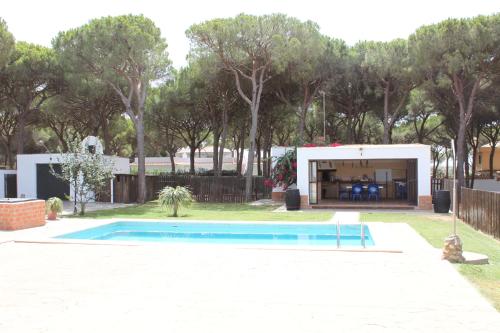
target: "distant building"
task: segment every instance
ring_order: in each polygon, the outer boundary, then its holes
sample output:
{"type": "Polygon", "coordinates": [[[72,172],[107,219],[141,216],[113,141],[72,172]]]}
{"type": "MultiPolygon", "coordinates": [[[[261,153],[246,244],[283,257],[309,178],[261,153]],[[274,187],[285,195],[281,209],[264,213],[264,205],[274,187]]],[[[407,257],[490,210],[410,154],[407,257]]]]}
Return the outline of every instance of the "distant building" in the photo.
{"type": "MultiPolygon", "coordinates": [[[[213,151],[214,147],[212,146],[207,146],[200,149],[196,150],[196,155],[194,155],[198,158],[213,158],[213,151]]],[[[183,147],[185,148],[181,148],[176,154],[176,157],[189,158],[190,154],[190,148],[188,147],[183,147]]],[[[226,148],[224,150],[224,158],[230,158],[234,157],[234,153],[230,150],[226,148]]]]}
{"type": "MultiPolygon", "coordinates": [[[[492,148],[490,144],[485,145],[481,146],[477,155],[475,163],[476,165],[476,172],[483,174],[489,173],[490,169],[489,161],[492,148]]],[[[495,149],[493,164],[493,171],[500,171],[500,144],[495,149]]]]}
{"type": "MultiPolygon", "coordinates": [[[[213,169],[213,146],[208,146],[196,151],[195,158],[195,171],[205,171],[213,169]]],[[[170,172],[172,169],[170,157],[146,157],[146,172],[170,172]]],[[[176,171],[183,171],[188,172],[190,167],[190,149],[186,147],[179,150],[174,157],[176,171]]],[[[233,157],[233,152],[227,148],[224,149],[223,164],[223,170],[236,170],[237,160],[236,162],[236,157],[233,157]]],[[[137,168],[137,157],[131,165],[132,169],[137,168]]]]}

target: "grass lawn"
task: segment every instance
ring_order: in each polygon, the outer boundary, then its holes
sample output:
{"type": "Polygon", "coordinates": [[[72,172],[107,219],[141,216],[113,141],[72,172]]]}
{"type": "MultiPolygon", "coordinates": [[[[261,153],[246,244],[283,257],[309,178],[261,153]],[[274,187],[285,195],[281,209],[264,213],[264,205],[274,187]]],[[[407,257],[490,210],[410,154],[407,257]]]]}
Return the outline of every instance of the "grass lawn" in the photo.
{"type": "MultiPolygon", "coordinates": [[[[481,293],[490,300],[498,311],[500,311],[500,242],[489,236],[475,230],[471,227],[461,221],[457,221],[457,233],[462,240],[465,251],[477,252],[488,255],[490,264],[488,265],[474,265],[456,264],[455,267],[474,284],[478,287],[481,293]]],[[[368,222],[372,221],[383,222],[403,222],[407,223],[411,226],[433,246],[437,248],[443,248],[444,238],[452,233],[452,217],[445,215],[423,214],[407,213],[361,213],[361,220],[368,222]]]]}
{"type": "MultiPolygon", "coordinates": [[[[326,212],[307,211],[273,212],[278,206],[267,205],[263,206],[254,206],[247,204],[235,204],[205,203],[194,203],[188,208],[179,210],[179,219],[190,220],[230,220],[253,221],[327,221],[332,217],[332,213],[326,212]]],[[[169,213],[159,207],[156,201],[140,205],[85,213],[85,218],[95,218],[99,219],[110,218],[133,218],[162,219],[169,218],[169,213]]]]}

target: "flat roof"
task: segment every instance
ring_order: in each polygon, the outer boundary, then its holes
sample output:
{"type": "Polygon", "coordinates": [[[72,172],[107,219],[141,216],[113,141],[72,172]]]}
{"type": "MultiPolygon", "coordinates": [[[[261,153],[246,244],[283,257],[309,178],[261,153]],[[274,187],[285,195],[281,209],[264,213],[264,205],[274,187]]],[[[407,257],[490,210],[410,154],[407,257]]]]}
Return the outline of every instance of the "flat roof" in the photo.
{"type": "Polygon", "coordinates": [[[298,149],[324,148],[333,148],[337,149],[338,148],[419,148],[430,147],[430,145],[420,144],[351,144],[347,145],[341,145],[333,147],[334,146],[327,146],[305,147],[298,147],[298,149]]]}

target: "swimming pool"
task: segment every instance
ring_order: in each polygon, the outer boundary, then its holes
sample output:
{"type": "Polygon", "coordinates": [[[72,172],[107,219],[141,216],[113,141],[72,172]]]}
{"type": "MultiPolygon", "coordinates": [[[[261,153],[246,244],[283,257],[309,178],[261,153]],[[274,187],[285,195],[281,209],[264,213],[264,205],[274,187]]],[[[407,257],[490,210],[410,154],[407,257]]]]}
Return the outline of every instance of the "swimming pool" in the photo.
{"type": "MultiPolygon", "coordinates": [[[[232,244],[262,244],[285,245],[312,245],[337,246],[337,224],[305,224],[301,223],[291,224],[223,223],[175,222],[159,222],[121,221],[58,236],[55,238],[62,239],[91,240],[104,240],[140,242],[167,242],[232,244]]],[[[346,224],[340,226],[340,246],[362,246],[360,224],[346,224]]],[[[371,236],[368,226],[364,225],[364,246],[373,246],[374,242],[371,236]]]]}

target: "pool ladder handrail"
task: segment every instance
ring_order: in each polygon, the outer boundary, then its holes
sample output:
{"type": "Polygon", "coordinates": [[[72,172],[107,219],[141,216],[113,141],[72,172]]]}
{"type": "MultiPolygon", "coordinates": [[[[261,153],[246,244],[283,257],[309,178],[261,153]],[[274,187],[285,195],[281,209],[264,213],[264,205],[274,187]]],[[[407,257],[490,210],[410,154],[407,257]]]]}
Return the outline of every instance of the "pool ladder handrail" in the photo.
{"type": "Polygon", "coordinates": [[[365,239],[364,224],[362,220],[361,223],[361,244],[363,248],[367,247],[365,245],[365,239]]]}
{"type": "Polygon", "coordinates": [[[336,234],[337,238],[337,248],[340,248],[340,222],[338,218],[337,220],[337,236],[336,234]]]}

